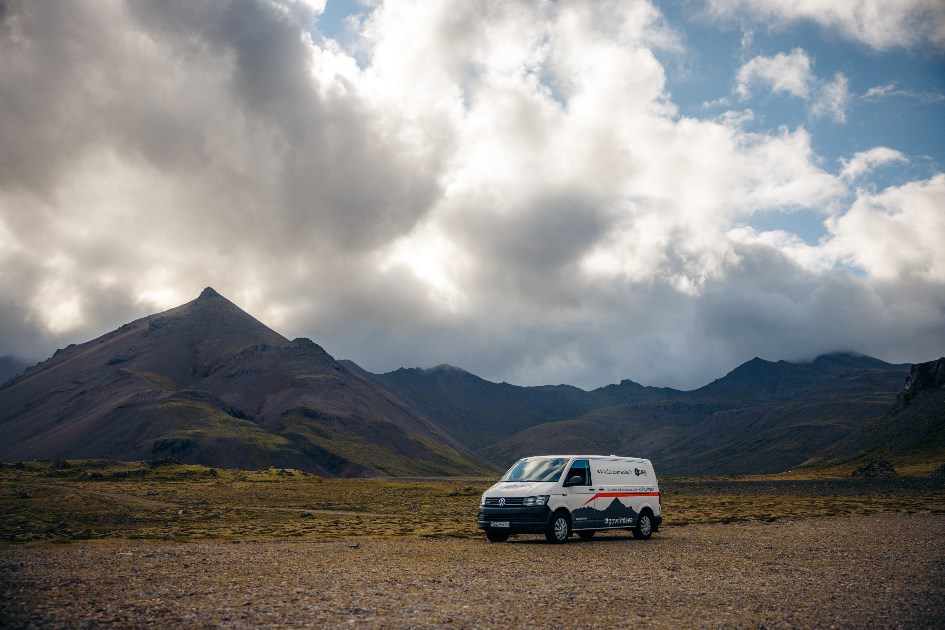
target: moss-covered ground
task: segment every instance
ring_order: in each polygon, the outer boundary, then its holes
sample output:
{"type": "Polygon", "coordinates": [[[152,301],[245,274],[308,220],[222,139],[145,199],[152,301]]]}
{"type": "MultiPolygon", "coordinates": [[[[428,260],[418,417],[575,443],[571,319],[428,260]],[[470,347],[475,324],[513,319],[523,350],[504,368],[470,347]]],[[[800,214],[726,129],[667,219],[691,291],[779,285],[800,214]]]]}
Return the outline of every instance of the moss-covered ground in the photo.
{"type": "MultiPolygon", "coordinates": [[[[200,466],[87,461],[60,462],[47,461],[4,464],[0,471],[0,543],[19,543],[113,538],[175,540],[253,540],[279,538],[323,539],[361,535],[376,537],[480,536],[475,520],[480,495],[495,480],[482,478],[401,479],[326,479],[291,470],[271,469],[260,471],[212,469],[200,466]]],[[[761,478],[662,480],[662,503],[666,527],[705,523],[879,513],[945,513],[945,481],[906,477],[887,480],[820,479],[783,476],[761,478]]]]}

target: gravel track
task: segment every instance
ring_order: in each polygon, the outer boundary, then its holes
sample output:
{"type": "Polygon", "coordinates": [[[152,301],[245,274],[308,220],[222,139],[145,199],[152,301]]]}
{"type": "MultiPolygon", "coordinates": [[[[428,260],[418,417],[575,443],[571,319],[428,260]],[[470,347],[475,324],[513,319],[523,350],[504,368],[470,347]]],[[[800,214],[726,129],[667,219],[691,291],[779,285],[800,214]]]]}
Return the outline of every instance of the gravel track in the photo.
{"type": "Polygon", "coordinates": [[[855,516],[665,528],[648,541],[636,541],[624,533],[556,546],[530,535],[497,545],[481,539],[439,538],[349,539],[311,542],[297,541],[166,543],[116,540],[0,547],[0,627],[300,627],[508,627],[546,625],[569,627],[945,627],[945,514],[855,516]]]}

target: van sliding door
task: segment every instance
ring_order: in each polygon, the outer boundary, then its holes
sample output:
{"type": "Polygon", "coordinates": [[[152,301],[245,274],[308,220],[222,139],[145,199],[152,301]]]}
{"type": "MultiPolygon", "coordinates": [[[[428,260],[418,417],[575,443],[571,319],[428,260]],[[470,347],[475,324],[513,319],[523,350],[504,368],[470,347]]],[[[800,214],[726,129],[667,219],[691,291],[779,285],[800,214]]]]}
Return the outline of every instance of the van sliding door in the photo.
{"type": "Polygon", "coordinates": [[[572,525],[574,530],[587,529],[595,529],[600,527],[600,514],[595,505],[595,489],[588,460],[582,459],[573,462],[565,477],[566,491],[568,495],[568,504],[571,510],[573,521],[572,525]]]}

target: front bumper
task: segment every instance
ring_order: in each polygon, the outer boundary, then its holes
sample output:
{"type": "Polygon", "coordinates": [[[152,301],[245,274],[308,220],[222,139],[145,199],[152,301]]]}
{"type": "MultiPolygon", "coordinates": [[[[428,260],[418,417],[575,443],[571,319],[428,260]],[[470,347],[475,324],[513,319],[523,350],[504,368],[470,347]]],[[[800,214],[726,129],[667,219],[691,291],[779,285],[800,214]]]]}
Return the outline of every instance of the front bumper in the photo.
{"type": "Polygon", "coordinates": [[[480,507],[477,520],[478,527],[486,531],[503,531],[511,534],[526,533],[541,533],[546,530],[551,514],[550,510],[547,506],[523,507],[480,507]],[[508,522],[510,527],[493,527],[492,524],[498,522],[508,522]]]}

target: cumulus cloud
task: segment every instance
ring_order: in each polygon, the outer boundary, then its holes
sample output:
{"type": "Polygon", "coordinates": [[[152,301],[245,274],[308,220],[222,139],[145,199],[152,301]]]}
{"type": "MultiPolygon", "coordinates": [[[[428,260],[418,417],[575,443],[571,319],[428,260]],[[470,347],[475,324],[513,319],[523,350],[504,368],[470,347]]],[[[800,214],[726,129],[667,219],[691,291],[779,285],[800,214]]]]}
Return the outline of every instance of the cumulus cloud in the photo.
{"type": "Polygon", "coordinates": [[[863,269],[872,277],[886,281],[906,280],[912,278],[934,283],[945,283],[945,258],[941,238],[945,230],[945,175],[937,175],[931,179],[893,187],[874,194],[862,191],[846,214],[829,220],[827,225],[833,236],[829,247],[838,256],[863,269]]]}
{"type": "Polygon", "coordinates": [[[894,2],[879,0],[850,0],[842,2],[824,2],[817,0],[707,0],[708,10],[717,17],[732,20],[748,19],[775,28],[798,21],[809,21],[879,50],[886,50],[896,47],[910,48],[930,44],[940,49],[945,48],[945,5],[938,0],[898,0],[894,2]]]}
{"type": "MultiPolygon", "coordinates": [[[[452,362],[492,379],[531,384],[563,381],[591,387],[629,377],[652,384],[698,386],[751,355],[790,359],[837,349],[855,349],[898,361],[923,346],[917,339],[943,314],[941,261],[931,245],[944,231],[932,209],[942,206],[940,178],[879,192],[849,189],[867,170],[900,158],[878,148],[849,158],[839,175],[827,170],[805,128],[746,131],[742,114],[703,120],[681,115],[668,92],[660,53],[679,51],[682,39],[651,2],[473,2],[454,4],[393,0],[367,5],[346,48],[318,33],[324,3],[288,0],[53,2],[7,1],[0,25],[0,354],[48,355],[55,346],[89,339],[133,318],[187,301],[209,284],[287,336],[311,336],[337,356],[352,358],[371,370],[452,362]],[[752,216],[799,210],[823,213],[829,230],[823,244],[806,244],[784,231],[747,228],[752,216]],[[917,240],[919,255],[896,253],[891,239],[872,254],[868,235],[879,228],[917,240]],[[875,334],[898,316],[916,333],[875,334]],[[833,309],[860,320],[842,325],[830,319],[833,309]]],[[[746,94],[763,85],[822,105],[822,115],[838,117],[845,107],[846,82],[835,76],[830,99],[804,51],[757,60],[744,74],[746,94]]]]}
{"type": "Polygon", "coordinates": [[[815,76],[812,70],[813,62],[805,51],[797,47],[789,53],[781,53],[771,56],[756,56],[741,66],[737,71],[735,91],[741,100],[748,100],[760,89],[767,89],[774,93],[784,93],[810,102],[809,112],[812,117],[830,116],[835,122],[842,123],[846,121],[846,111],[851,99],[848,87],[849,82],[846,76],[838,71],[832,81],[822,81],[815,76]]]}
{"type": "Polygon", "coordinates": [[[814,79],[811,72],[812,63],[806,52],[796,47],[790,54],[780,53],[773,56],[757,56],[746,63],[738,70],[736,91],[742,99],[747,99],[751,94],[750,86],[754,83],[760,83],[775,92],[784,92],[806,100],[810,93],[810,86],[814,79]]]}

